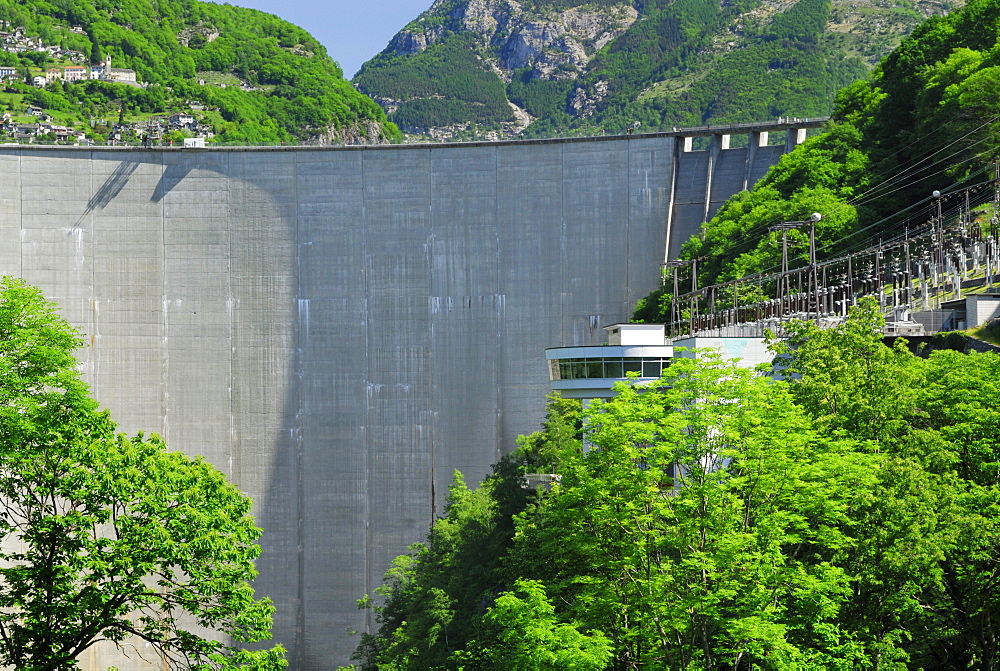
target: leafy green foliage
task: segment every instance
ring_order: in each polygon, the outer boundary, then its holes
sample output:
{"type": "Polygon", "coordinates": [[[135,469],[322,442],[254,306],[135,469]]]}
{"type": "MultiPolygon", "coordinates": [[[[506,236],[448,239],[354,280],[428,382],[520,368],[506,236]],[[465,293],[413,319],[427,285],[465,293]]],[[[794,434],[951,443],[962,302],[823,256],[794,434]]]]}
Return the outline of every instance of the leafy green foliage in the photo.
{"type": "Polygon", "coordinates": [[[515,573],[542,580],[564,608],[563,616],[604,632],[614,641],[617,667],[711,668],[751,664],[823,666],[832,659],[853,657],[850,637],[832,633],[839,607],[849,596],[848,579],[842,570],[824,563],[845,542],[843,510],[851,491],[844,484],[864,475],[874,463],[869,456],[849,452],[851,446],[821,439],[785,388],[709,355],[704,360],[678,359],[653,389],[620,385],[617,396],[588,412],[589,439],[596,448],[564,470],[561,486],[530,515],[521,516],[510,562],[515,573]]]}
{"type": "Polygon", "coordinates": [[[993,378],[1000,360],[996,355],[935,351],[924,360],[901,348],[889,350],[880,339],[881,318],[873,300],[854,309],[851,322],[825,333],[813,325],[801,325],[787,345],[795,352],[789,375],[799,377],[791,390],[826,429],[858,436],[886,458],[876,489],[858,501],[860,539],[845,557],[856,576],[855,598],[845,616],[853,627],[873,637],[872,652],[887,651],[912,666],[987,667],[996,663],[994,618],[1000,601],[1000,594],[987,576],[998,570],[996,550],[1000,545],[996,520],[998,443],[994,423],[999,405],[993,378]]]}
{"type": "Polygon", "coordinates": [[[827,330],[806,323],[793,327],[789,341],[776,344],[786,380],[776,382],[707,353],[677,359],[660,382],[641,388],[622,383],[615,398],[596,403],[584,413],[591,450],[560,462],[561,483],[528,506],[506,508],[516,523],[501,530],[495,478],[473,493],[461,486],[453,492],[459,505],[438,523],[448,535],[400,561],[390,574],[382,628],[368,650],[383,668],[862,668],[990,668],[996,665],[1000,558],[1000,356],[939,351],[924,358],[883,344],[878,306],[868,301],[853,310],[846,324],[827,330]],[[467,615],[473,624],[452,638],[463,604],[459,585],[434,582],[453,572],[469,575],[480,591],[467,615]],[[489,518],[499,554],[485,555],[474,531],[489,518]],[[411,626],[448,620],[448,643],[411,626]],[[475,550],[462,559],[463,527],[475,550]],[[485,567],[491,579],[481,580],[472,567],[485,567]],[[423,657],[402,653],[424,645],[423,657]],[[446,553],[451,563],[444,568],[435,562],[446,553]]]}
{"type": "Polygon", "coordinates": [[[449,658],[475,637],[481,621],[484,600],[492,597],[503,584],[500,574],[499,558],[505,555],[513,535],[512,516],[524,508],[527,502],[518,468],[508,458],[495,466],[495,474],[474,491],[469,491],[458,472],[451,488],[446,516],[435,523],[426,545],[416,544],[410,548],[410,554],[396,558],[377,594],[386,601],[377,606],[367,599],[361,602],[361,607],[374,607],[380,628],[374,635],[364,635],[355,656],[365,669],[381,668],[387,664],[416,669],[439,668],[447,665],[449,658]]]}
{"type": "MultiPolygon", "coordinates": [[[[99,0],[74,0],[52,4],[41,0],[0,0],[0,18],[49,44],[59,44],[88,56],[94,62],[111,57],[113,66],[135,69],[140,81],[151,83],[153,95],[123,84],[65,83],[49,91],[44,106],[56,109],[72,109],[76,102],[90,103],[92,116],[129,102],[137,111],[162,112],[187,108],[191,100],[219,110],[224,119],[234,125],[224,128],[219,141],[273,142],[312,138],[330,128],[341,130],[368,120],[386,121],[381,108],[346,82],[338,65],[327,56],[324,47],[303,30],[268,13],[195,0],[173,0],[155,3],[148,0],[126,0],[110,5],[99,0]],[[234,74],[245,86],[223,88],[198,85],[198,71],[217,71],[234,74]],[[71,31],[73,24],[81,27],[84,34],[71,31]]],[[[21,64],[36,66],[37,55],[29,53],[20,57],[21,64]]],[[[397,128],[386,126],[386,138],[398,139],[397,128]]]]}
{"type": "Polygon", "coordinates": [[[565,117],[565,111],[567,107],[567,98],[574,85],[573,81],[568,79],[556,80],[544,80],[532,78],[530,70],[525,70],[520,77],[513,79],[507,88],[507,95],[510,101],[525,109],[530,114],[537,117],[556,115],[562,113],[565,117]]]}
{"type": "Polygon", "coordinates": [[[560,466],[578,456],[582,450],[582,409],[580,399],[565,399],[554,392],[547,397],[546,415],[541,430],[532,434],[518,438],[518,450],[513,458],[521,459],[528,468],[534,471],[549,472],[558,472],[560,466]]]}
{"type": "Polygon", "coordinates": [[[273,609],[268,600],[254,600],[252,585],[259,533],[250,514],[251,502],[206,462],[167,451],[159,437],[121,436],[107,413],[99,411],[76,371],[73,350],[81,344],[79,337],[34,287],[7,277],[0,284],[0,475],[0,564],[0,663],[16,668],[75,669],[77,657],[101,639],[121,644],[132,636],[145,641],[169,668],[223,669],[245,668],[275,669],[285,667],[281,647],[251,652],[203,637],[193,627],[212,628],[241,642],[268,639],[273,609]]]}
{"type": "Polygon", "coordinates": [[[881,342],[880,331],[884,321],[874,300],[866,300],[858,307],[853,309],[851,319],[836,328],[821,330],[801,321],[790,326],[787,341],[773,343],[773,349],[791,361],[781,374],[787,379],[796,381],[794,388],[796,399],[825,430],[866,440],[889,441],[901,434],[904,414],[912,404],[912,396],[919,364],[900,341],[895,349],[889,349],[881,342]],[[839,354],[835,359],[829,357],[830,351],[839,354]]]}
{"type": "Polygon", "coordinates": [[[470,642],[467,649],[454,654],[451,659],[487,668],[522,669],[577,669],[584,671],[604,669],[611,660],[611,643],[601,632],[581,633],[574,624],[560,623],[541,582],[529,580],[516,580],[514,591],[501,593],[485,616],[486,625],[495,631],[496,646],[481,647],[477,641],[470,642]]]}

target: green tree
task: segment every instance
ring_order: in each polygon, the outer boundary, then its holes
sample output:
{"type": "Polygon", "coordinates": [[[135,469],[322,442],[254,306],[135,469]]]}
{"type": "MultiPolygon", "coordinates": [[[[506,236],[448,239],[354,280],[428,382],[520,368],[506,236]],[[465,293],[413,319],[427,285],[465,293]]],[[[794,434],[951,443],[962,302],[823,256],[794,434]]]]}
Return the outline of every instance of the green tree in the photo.
{"type": "Polygon", "coordinates": [[[837,659],[858,659],[863,647],[836,625],[840,609],[850,596],[850,576],[829,561],[838,546],[847,543],[847,501],[853,494],[852,485],[868,486],[878,458],[854,451],[850,442],[823,439],[792,400],[787,388],[707,353],[702,359],[678,358],[659,383],[642,388],[621,384],[616,397],[603,403],[595,402],[587,413],[588,439],[596,448],[564,468],[562,484],[520,519],[509,564],[512,575],[541,580],[548,586],[563,622],[579,622],[584,631],[599,630],[612,639],[617,667],[714,668],[758,664],[769,668],[828,665],[837,659]]]}
{"type": "Polygon", "coordinates": [[[182,146],[186,135],[181,130],[173,130],[164,134],[162,139],[163,143],[168,144],[171,146],[182,146]]]}
{"type": "Polygon", "coordinates": [[[564,399],[557,391],[547,395],[546,413],[542,429],[527,436],[519,436],[517,457],[523,459],[528,467],[534,470],[544,469],[548,472],[558,472],[560,465],[580,454],[582,449],[582,405],[580,399],[564,399]]]}
{"type": "Polygon", "coordinates": [[[600,632],[581,633],[575,625],[559,622],[554,614],[555,610],[546,595],[544,586],[538,581],[516,580],[514,591],[503,592],[490,608],[485,617],[487,627],[494,629],[497,643],[494,647],[482,647],[474,640],[466,649],[451,656],[455,661],[472,663],[484,668],[509,669],[513,671],[528,671],[573,669],[583,671],[604,669],[612,659],[611,641],[600,632]]]}
{"type": "Polygon", "coordinates": [[[920,373],[920,361],[907,350],[904,342],[899,341],[894,349],[887,347],[882,340],[883,316],[876,300],[870,297],[851,309],[849,320],[833,329],[821,329],[811,322],[795,322],[786,331],[785,338],[772,343],[772,348],[788,365],[781,371],[785,379],[795,381],[792,390],[798,403],[825,428],[860,439],[874,440],[889,443],[908,431],[907,419],[920,373]]]}
{"type": "Polygon", "coordinates": [[[785,371],[797,402],[825,432],[856,437],[860,449],[881,455],[878,475],[872,486],[857,490],[852,506],[852,540],[832,559],[851,576],[854,594],[839,623],[865,641],[867,657],[910,668],[991,668],[996,666],[1000,593],[994,577],[1000,573],[1000,526],[997,522],[1000,502],[1000,437],[997,432],[1000,402],[996,380],[1000,374],[1000,357],[993,354],[967,355],[948,350],[933,352],[925,360],[901,346],[890,348],[881,340],[882,317],[874,299],[855,307],[846,323],[827,330],[805,322],[793,327],[788,342],[776,346],[789,363],[785,371]]]}
{"type": "Polygon", "coordinates": [[[374,635],[364,635],[355,656],[365,669],[391,667],[411,669],[439,668],[448,665],[449,656],[464,646],[477,634],[483,614],[481,604],[505,588],[500,572],[500,560],[505,556],[513,535],[512,516],[526,506],[526,496],[521,486],[520,471],[508,457],[494,467],[494,473],[475,490],[468,490],[459,472],[451,485],[446,515],[435,522],[426,544],[414,544],[408,554],[396,558],[376,596],[385,600],[381,605],[365,598],[361,607],[374,608],[380,627],[374,635]]]}
{"type": "Polygon", "coordinates": [[[79,336],[36,289],[17,279],[3,278],[0,289],[0,538],[0,664],[23,669],[75,669],[77,656],[101,640],[121,645],[130,637],[138,637],[154,651],[168,668],[222,669],[244,667],[271,669],[284,667],[281,647],[251,652],[203,636],[197,629],[207,627],[239,642],[268,639],[273,608],[267,600],[255,600],[251,586],[260,532],[250,516],[250,501],[206,462],[167,451],[159,437],[122,436],[107,413],[99,410],[77,372],[73,350],[82,344],[79,336]]]}

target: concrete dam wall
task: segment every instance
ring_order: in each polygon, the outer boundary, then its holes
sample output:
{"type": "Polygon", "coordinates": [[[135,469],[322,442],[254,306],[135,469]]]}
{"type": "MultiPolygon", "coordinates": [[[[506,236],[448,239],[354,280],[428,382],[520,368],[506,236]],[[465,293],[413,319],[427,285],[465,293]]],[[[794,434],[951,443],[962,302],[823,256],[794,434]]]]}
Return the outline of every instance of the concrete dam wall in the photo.
{"type": "MultiPolygon", "coordinates": [[[[206,456],[251,497],[264,534],[258,591],[276,601],[275,640],[287,646],[292,669],[328,669],[347,661],[358,640],[347,633],[370,625],[354,603],[377,586],[391,558],[422,537],[443,507],[454,469],[475,483],[501,454],[513,449],[515,436],[537,429],[548,387],[544,347],[602,343],[604,325],[627,318],[637,300],[658,285],[660,262],[727,197],[760,177],[785,149],[765,146],[685,152],[681,134],[579,140],[398,147],[156,150],[0,147],[0,273],[20,276],[39,286],[87,336],[81,364],[96,397],[127,431],[159,432],[173,449],[206,456]]],[[[89,652],[91,667],[142,668],[135,657],[122,661],[109,650],[89,652]]]]}

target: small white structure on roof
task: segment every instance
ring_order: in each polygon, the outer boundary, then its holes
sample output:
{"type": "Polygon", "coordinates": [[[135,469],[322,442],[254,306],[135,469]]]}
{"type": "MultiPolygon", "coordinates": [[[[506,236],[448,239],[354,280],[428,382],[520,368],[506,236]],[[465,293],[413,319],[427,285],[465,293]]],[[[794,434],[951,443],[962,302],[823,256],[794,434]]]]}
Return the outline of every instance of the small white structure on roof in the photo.
{"type": "Polygon", "coordinates": [[[665,326],[661,324],[615,324],[604,328],[608,333],[608,345],[615,346],[625,345],[630,346],[661,346],[665,344],[665,326]]]}

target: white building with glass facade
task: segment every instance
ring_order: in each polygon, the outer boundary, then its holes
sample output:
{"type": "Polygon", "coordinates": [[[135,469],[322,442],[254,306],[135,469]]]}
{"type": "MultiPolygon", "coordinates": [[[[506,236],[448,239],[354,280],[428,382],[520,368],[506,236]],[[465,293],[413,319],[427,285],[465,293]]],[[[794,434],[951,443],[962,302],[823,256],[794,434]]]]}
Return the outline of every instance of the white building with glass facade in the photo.
{"type": "Polygon", "coordinates": [[[546,349],[551,387],[565,398],[591,399],[612,397],[614,383],[628,379],[629,372],[638,374],[636,382],[643,383],[659,379],[673,357],[693,357],[700,349],[715,349],[726,359],[738,359],[742,366],[751,367],[772,361],[774,354],[768,350],[766,340],[758,337],[713,337],[699,336],[680,338],[671,342],[666,337],[664,324],[615,324],[604,328],[608,333],[608,344],[601,346],[559,347],[546,349]]]}
{"type": "Polygon", "coordinates": [[[606,398],[613,396],[612,386],[616,382],[628,379],[628,373],[638,373],[638,382],[648,382],[661,377],[663,368],[669,364],[673,354],[673,347],[666,341],[664,324],[615,324],[604,328],[608,333],[608,344],[603,346],[564,347],[550,348],[546,351],[552,389],[561,393],[562,397],[583,399],[606,398]]]}

